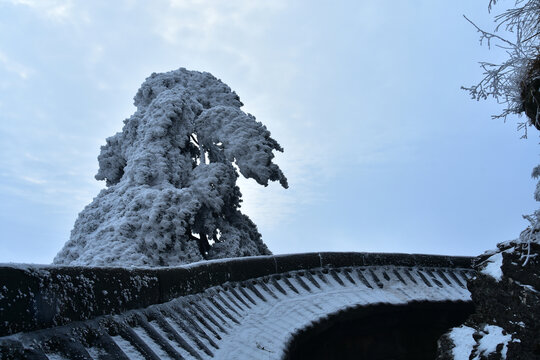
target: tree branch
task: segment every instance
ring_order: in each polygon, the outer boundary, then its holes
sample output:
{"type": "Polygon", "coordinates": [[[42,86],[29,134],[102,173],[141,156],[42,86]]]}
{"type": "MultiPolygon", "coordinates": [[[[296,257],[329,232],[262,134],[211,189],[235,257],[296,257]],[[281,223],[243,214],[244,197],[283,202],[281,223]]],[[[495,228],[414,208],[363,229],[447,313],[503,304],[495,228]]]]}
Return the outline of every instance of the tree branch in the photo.
{"type": "Polygon", "coordinates": [[[486,38],[488,42],[488,47],[490,46],[490,42],[491,38],[495,38],[508,44],[514,49],[517,45],[495,34],[487,32],[478,27],[474,22],[469,19],[464,15],[463,16],[464,18],[476,28],[478,32],[482,34],[481,40],[484,38],[486,38]]]}

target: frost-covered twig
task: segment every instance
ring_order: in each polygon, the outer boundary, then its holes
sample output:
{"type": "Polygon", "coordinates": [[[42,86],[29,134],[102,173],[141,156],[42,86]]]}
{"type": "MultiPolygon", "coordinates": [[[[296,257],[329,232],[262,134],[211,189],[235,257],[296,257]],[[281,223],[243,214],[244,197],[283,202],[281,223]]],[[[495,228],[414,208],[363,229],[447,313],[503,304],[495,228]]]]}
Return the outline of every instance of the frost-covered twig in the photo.
{"type": "MultiPolygon", "coordinates": [[[[530,258],[530,250],[531,246],[530,245],[530,241],[523,245],[525,245],[527,249],[527,255],[521,257],[520,259],[523,259],[521,258],[525,257],[525,260],[522,266],[526,266],[530,258]]],[[[523,250],[523,247],[522,248],[523,250]]]]}
{"type": "Polygon", "coordinates": [[[472,21],[464,15],[462,16],[477,29],[477,31],[481,33],[480,44],[482,45],[484,39],[486,40],[488,44],[488,48],[490,47],[491,43],[491,39],[495,38],[505,43],[506,43],[512,48],[516,46],[514,43],[502,37],[492,33],[488,32],[485,31],[480,28],[472,21]]]}
{"type": "Polygon", "coordinates": [[[519,260],[524,260],[522,266],[526,266],[530,259],[530,258],[538,256],[535,254],[531,255],[531,242],[538,242],[537,236],[539,229],[539,213],[538,211],[531,215],[523,215],[523,218],[530,222],[530,226],[525,229],[520,235],[519,241],[521,242],[521,249],[522,253],[519,260]],[[527,253],[523,254],[526,249],[527,253]]]}

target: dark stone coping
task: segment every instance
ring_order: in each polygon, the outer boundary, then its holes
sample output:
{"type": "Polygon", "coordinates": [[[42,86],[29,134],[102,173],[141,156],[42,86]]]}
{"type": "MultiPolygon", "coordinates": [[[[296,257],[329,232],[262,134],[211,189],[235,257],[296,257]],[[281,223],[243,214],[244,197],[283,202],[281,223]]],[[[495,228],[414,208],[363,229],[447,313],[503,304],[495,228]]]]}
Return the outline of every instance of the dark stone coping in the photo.
{"type": "Polygon", "coordinates": [[[471,269],[473,257],[387,253],[323,252],[237,258],[201,262],[178,267],[146,268],[126,267],[128,268],[41,265],[25,264],[0,264],[0,337],[23,331],[30,331],[62,325],[75,321],[91,319],[101,315],[116,314],[129,310],[166,302],[178,297],[201,292],[209,288],[229,282],[238,282],[275,274],[319,268],[329,268],[388,265],[414,267],[438,267],[471,269]]]}

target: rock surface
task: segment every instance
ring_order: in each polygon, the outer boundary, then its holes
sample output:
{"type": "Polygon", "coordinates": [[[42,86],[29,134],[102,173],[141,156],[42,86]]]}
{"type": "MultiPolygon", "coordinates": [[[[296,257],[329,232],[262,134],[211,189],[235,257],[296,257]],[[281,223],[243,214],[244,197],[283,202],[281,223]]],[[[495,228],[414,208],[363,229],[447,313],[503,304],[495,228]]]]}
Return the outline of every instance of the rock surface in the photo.
{"type": "Polygon", "coordinates": [[[535,243],[525,244],[518,241],[498,244],[498,250],[479,256],[474,265],[478,275],[469,280],[468,285],[475,307],[475,312],[461,327],[453,329],[440,338],[437,360],[489,360],[508,359],[519,360],[540,359],[540,256],[540,245],[535,243]]]}

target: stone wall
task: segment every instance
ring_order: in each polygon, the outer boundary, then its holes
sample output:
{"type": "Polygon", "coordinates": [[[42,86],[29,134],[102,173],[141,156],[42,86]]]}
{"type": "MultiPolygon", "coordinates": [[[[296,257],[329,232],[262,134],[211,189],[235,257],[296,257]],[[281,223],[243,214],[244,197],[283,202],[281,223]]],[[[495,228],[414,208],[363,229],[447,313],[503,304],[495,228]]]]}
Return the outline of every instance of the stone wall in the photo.
{"type": "Polygon", "coordinates": [[[52,266],[0,264],[0,336],[62,325],[75,321],[90,319],[100,315],[121,313],[127,310],[145,307],[166,302],[178,297],[201,292],[208,288],[228,282],[236,282],[291,271],[330,267],[380,265],[452,267],[470,268],[471,258],[442,256],[406,254],[350,253],[331,253],[327,252],[269,256],[263,256],[207,261],[179,267],[161,268],[119,268],[52,266]]]}

